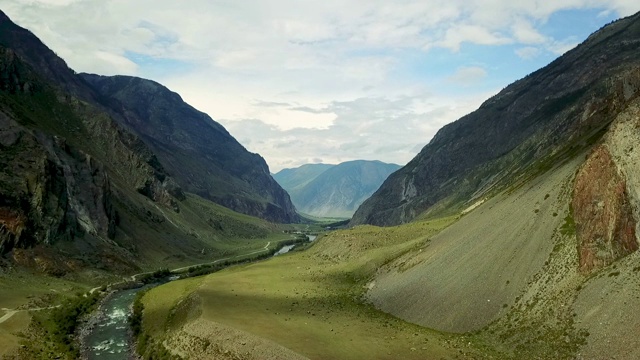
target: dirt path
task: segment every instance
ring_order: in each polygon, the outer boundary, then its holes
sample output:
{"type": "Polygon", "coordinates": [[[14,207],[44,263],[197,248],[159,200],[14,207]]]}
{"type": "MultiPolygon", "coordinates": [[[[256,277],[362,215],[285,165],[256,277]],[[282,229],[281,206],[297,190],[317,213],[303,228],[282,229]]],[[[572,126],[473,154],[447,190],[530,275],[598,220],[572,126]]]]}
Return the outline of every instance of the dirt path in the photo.
{"type": "Polygon", "coordinates": [[[3,323],[8,320],[20,310],[1,309],[8,312],[4,315],[5,316],[0,317],[0,324],[3,323]]]}
{"type": "MultiPolygon", "coordinates": [[[[226,258],[218,259],[212,262],[203,263],[191,265],[174,269],[169,272],[173,273],[180,272],[188,269],[195,266],[212,265],[223,261],[228,260],[235,258],[247,256],[263,252],[267,250],[271,243],[270,240],[262,249],[248,253],[226,258]]],[[[138,276],[143,274],[137,274],[133,277],[138,276]]],[[[146,273],[142,273],[145,274],[150,274],[150,272],[146,273]]]]}
{"type": "Polygon", "coordinates": [[[36,308],[22,309],[18,310],[3,308],[2,310],[6,311],[7,313],[1,317],[0,318],[0,324],[1,324],[8,320],[17,313],[21,312],[32,311],[38,311],[56,308],[60,306],[58,305],[56,306],[44,307],[36,308]]]}

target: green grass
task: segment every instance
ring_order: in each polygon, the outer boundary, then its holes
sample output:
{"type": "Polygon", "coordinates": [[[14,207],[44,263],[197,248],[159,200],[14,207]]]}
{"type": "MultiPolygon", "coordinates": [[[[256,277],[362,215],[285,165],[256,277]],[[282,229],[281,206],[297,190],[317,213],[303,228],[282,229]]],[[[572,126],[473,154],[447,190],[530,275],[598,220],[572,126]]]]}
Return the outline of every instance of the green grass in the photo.
{"type": "Polygon", "coordinates": [[[118,203],[117,206],[121,220],[119,226],[122,231],[117,234],[116,239],[120,246],[126,248],[136,255],[137,260],[143,270],[152,270],[163,267],[173,268],[206,262],[259,250],[270,242],[273,246],[280,241],[291,239],[292,235],[283,232],[293,228],[289,225],[278,225],[253,217],[237,213],[192,194],[187,194],[187,200],[180,202],[180,213],[158,206],[139,195],[133,193],[131,197],[140,203],[118,203]]]}
{"type": "MultiPolygon", "coordinates": [[[[89,289],[88,285],[83,284],[53,277],[48,277],[17,269],[6,274],[0,275],[0,308],[17,309],[28,309],[46,307],[63,303],[77,294],[89,289]]],[[[51,315],[51,311],[44,311],[34,312],[22,311],[17,313],[7,321],[0,325],[0,356],[7,355],[16,350],[20,343],[25,343],[31,347],[41,349],[40,341],[44,335],[52,333],[50,328],[48,333],[44,332],[44,327],[33,332],[29,326],[34,316],[44,322],[51,315]],[[27,336],[21,335],[23,333],[27,336]]],[[[36,358],[33,352],[26,358],[36,358]]],[[[52,354],[55,347],[48,347],[52,354]]],[[[0,317],[6,313],[0,309],[0,317]]],[[[56,350],[57,355],[65,352],[56,350]]],[[[44,359],[50,353],[46,351],[44,359]]]]}
{"type": "MultiPolygon", "coordinates": [[[[180,204],[181,208],[180,214],[155,205],[138,194],[134,194],[132,198],[141,200],[136,204],[117,204],[119,211],[135,213],[135,216],[127,216],[120,224],[129,232],[126,239],[123,235],[116,237],[118,245],[127,249],[137,256],[141,270],[136,271],[154,270],[160,268],[173,268],[207,262],[226,257],[232,257],[261,250],[269,243],[268,251],[272,251],[282,242],[292,240],[294,235],[282,232],[286,230],[294,230],[293,226],[273,224],[260,219],[240,214],[191,194],[180,204]],[[209,220],[213,218],[218,219],[223,229],[212,227],[209,220]],[[150,222],[145,208],[158,222],[150,222]],[[196,236],[184,236],[190,232],[196,236]]],[[[68,296],[107,282],[119,281],[122,277],[94,271],[83,271],[70,275],[75,281],[69,281],[23,270],[16,270],[0,276],[0,308],[14,309],[19,307],[32,308],[59,304],[68,296]]],[[[10,322],[0,324],[0,354],[5,354],[16,349],[21,339],[16,333],[26,330],[32,320],[32,314],[26,313],[15,314],[10,322]]],[[[46,322],[50,313],[38,314],[41,325],[46,322]]],[[[0,318],[6,311],[0,310],[0,318]]]]}
{"type": "Polygon", "coordinates": [[[300,217],[301,217],[303,222],[305,223],[324,224],[329,224],[342,221],[349,220],[349,218],[331,217],[320,217],[308,214],[303,213],[299,213],[300,217]]]}
{"type": "Polygon", "coordinates": [[[444,345],[451,336],[410,324],[378,311],[363,301],[362,297],[368,281],[379,267],[410,250],[424,245],[428,238],[453,222],[456,218],[448,218],[385,229],[369,226],[331,233],[305,252],[277,257],[266,261],[233,267],[208,276],[173,282],[150,290],[144,297],[144,331],[153,338],[162,339],[164,335],[178,329],[187,322],[200,318],[244,331],[271,340],[308,357],[334,359],[391,358],[415,359],[447,357],[472,350],[468,348],[453,349],[444,345]]]}
{"type": "Polygon", "coordinates": [[[564,224],[562,225],[560,229],[560,233],[567,236],[571,236],[575,235],[576,231],[576,226],[572,213],[571,209],[564,220],[565,220],[564,224]]]}

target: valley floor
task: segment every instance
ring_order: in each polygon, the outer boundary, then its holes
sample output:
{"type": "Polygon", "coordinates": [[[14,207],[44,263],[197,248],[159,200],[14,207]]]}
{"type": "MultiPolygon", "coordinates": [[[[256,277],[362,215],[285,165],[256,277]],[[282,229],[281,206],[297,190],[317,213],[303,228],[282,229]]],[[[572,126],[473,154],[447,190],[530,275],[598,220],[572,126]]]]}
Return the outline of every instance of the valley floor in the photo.
{"type": "Polygon", "coordinates": [[[372,226],[330,234],[306,252],[277,257],[267,261],[232,268],[204,277],[175,282],[153,289],[144,297],[145,315],[144,326],[147,333],[156,338],[165,336],[166,347],[176,354],[189,358],[208,359],[253,359],[278,358],[347,359],[378,358],[386,359],[465,358],[480,356],[479,350],[463,336],[452,335],[431,330],[411,324],[386,314],[363,302],[362,296],[366,290],[366,281],[380,266],[399,255],[423,245],[429,237],[456,219],[445,219],[383,231],[372,226]]]}
{"type": "Polygon", "coordinates": [[[591,274],[579,273],[575,227],[569,207],[574,174],[583,157],[579,157],[522,185],[488,199],[466,215],[383,228],[365,226],[333,232],[319,239],[310,249],[260,262],[231,268],[207,276],[171,283],[152,290],[142,299],[145,307],[143,326],[146,334],[163,343],[171,352],[184,358],[217,359],[309,358],[314,359],[428,359],[432,358],[487,359],[591,359],[610,358],[629,359],[638,357],[640,320],[635,314],[640,310],[638,252],[591,274]]]}
{"type": "Polygon", "coordinates": [[[72,282],[50,277],[35,276],[31,272],[15,270],[8,274],[0,275],[0,357],[8,354],[19,346],[21,339],[18,334],[27,330],[31,320],[32,309],[39,309],[49,306],[52,300],[60,297],[64,293],[71,294],[88,290],[85,286],[72,282]]]}

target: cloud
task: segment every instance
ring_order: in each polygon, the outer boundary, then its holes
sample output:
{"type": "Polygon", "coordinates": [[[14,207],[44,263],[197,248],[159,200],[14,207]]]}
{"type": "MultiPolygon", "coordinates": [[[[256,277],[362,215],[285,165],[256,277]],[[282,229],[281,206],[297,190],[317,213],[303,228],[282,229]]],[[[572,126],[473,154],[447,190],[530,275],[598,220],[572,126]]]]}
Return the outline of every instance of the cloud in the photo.
{"type": "Polygon", "coordinates": [[[560,41],[555,41],[548,45],[548,50],[553,53],[559,56],[576,47],[579,43],[580,42],[575,39],[571,38],[560,41]]]}
{"type": "Polygon", "coordinates": [[[461,0],[349,1],[327,0],[300,4],[292,0],[218,2],[206,0],[190,0],[188,5],[172,0],[105,1],[101,0],[0,0],[0,7],[17,23],[31,30],[78,71],[108,74],[128,74],[151,78],[178,92],[186,101],[217,119],[248,148],[264,156],[273,169],[321,160],[332,163],[361,158],[403,163],[411,159],[441,126],[475,109],[481,101],[517,78],[533,71],[582,41],[584,34],[574,35],[578,28],[561,22],[563,14],[574,12],[593,19],[588,23],[596,29],[616,16],[628,15],[640,9],[637,0],[563,0],[553,1],[461,0]],[[477,58],[487,54],[504,55],[504,65],[477,58]],[[554,32],[554,22],[563,32],[554,32]]]}
{"type": "Polygon", "coordinates": [[[444,39],[437,43],[438,45],[458,52],[462,43],[471,43],[483,45],[501,45],[510,43],[513,41],[499,32],[492,31],[488,28],[476,25],[461,25],[449,28],[446,32],[444,39]]]}
{"type": "Polygon", "coordinates": [[[533,47],[525,47],[517,49],[516,48],[515,53],[521,58],[527,60],[532,59],[538,56],[541,52],[539,48],[533,47]]]}
{"type": "Polygon", "coordinates": [[[293,107],[289,108],[290,110],[304,112],[314,114],[323,114],[332,113],[332,111],[331,110],[326,108],[322,109],[317,109],[306,106],[300,106],[296,107],[293,107]]]}
{"type": "Polygon", "coordinates": [[[252,103],[253,106],[262,107],[291,107],[291,104],[284,102],[263,101],[259,101],[259,100],[252,103]]]}
{"type": "Polygon", "coordinates": [[[533,26],[530,22],[525,19],[519,19],[521,20],[516,20],[512,26],[512,30],[514,37],[516,41],[522,44],[540,44],[546,42],[547,38],[538,32],[533,26]]]}
{"type": "Polygon", "coordinates": [[[98,73],[108,75],[115,75],[120,74],[127,75],[136,73],[138,67],[134,62],[123,56],[103,51],[97,51],[92,58],[86,60],[91,61],[91,67],[98,73]]]}
{"type": "Polygon", "coordinates": [[[269,163],[272,172],[276,172],[283,168],[299,166],[306,163],[337,163],[358,159],[380,160],[401,164],[408,162],[429,140],[441,126],[477,108],[486,95],[471,99],[460,99],[454,103],[420,95],[413,97],[406,96],[395,98],[360,98],[349,101],[331,102],[326,108],[336,114],[336,119],[331,125],[323,129],[293,128],[284,130],[256,119],[232,120],[223,119],[219,120],[237,139],[241,139],[250,151],[269,154],[269,163]],[[255,134],[260,134],[258,142],[255,134]]]}
{"type": "Polygon", "coordinates": [[[455,73],[448,78],[452,82],[467,86],[471,85],[480,81],[487,76],[487,71],[483,67],[477,66],[470,66],[457,69],[455,73]]]}

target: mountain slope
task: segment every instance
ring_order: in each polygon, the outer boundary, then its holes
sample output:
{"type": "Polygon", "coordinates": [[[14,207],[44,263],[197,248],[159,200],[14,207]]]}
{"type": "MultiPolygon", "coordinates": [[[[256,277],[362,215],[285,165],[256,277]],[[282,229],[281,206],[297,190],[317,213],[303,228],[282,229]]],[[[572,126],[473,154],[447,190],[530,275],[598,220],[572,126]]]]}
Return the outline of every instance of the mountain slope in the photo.
{"type": "Polygon", "coordinates": [[[636,94],[640,81],[638,71],[640,22],[637,14],[610,25],[593,34],[585,42],[545,67],[514,83],[481,105],[478,110],[442,128],[412,161],[391,176],[376,193],[359,208],[353,218],[352,224],[392,225],[410,221],[423,213],[432,214],[458,211],[496,190],[527,178],[540,171],[559,159],[569,157],[586,148],[600,137],[613,119],[636,94]]]}
{"type": "MultiPolygon", "coordinates": [[[[557,136],[565,136],[570,147],[529,165],[529,169],[519,169],[520,161],[531,161],[508,154],[494,162],[503,165],[483,181],[500,186],[502,181],[509,186],[503,191],[488,191],[476,183],[475,188],[480,190],[475,202],[463,211],[459,221],[429,240],[417,251],[409,252],[386,265],[369,284],[368,299],[378,308],[412,322],[435,329],[456,332],[475,331],[480,342],[493,343],[504,358],[638,358],[636,330],[640,319],[627,315],[640,309],[631,299],[640,287],[637,276],[640,241],[640,131],[640,61],[636,54],[640,44],[640,14],[608,25],[593,35],[582,45],[553,64],[562,64],[570,59],[587,68],[565,67],[565,75],[593,73],[592,83],[584,87],[572,106],[566,104],[549,113],[545,98],[531,108],[542,110],[545,117],[567,123],[571,130],[564,134],[559,126],[557,136]],[[591,124],[591,130],[602,129],[586,142],[576,142],[591,124]],[[586,58],[574,59],[574,54],[581,54],[586,58]],[[504,169],[515,171],[507,176],[504,169]],[[599,68],[589,68],[596,62],[599,68]]],[[[432,164],[439,151],[446,153],[457,144],[446,143],[439,149],[434,146],[443,140],[440,134],[413,162],[413,171],[419,173],[421,164],[432,164]]],[[[440,186],[459,191],[475,187],[454,176],[440,186]]],[[[462,197],[456,201],[449,201],[444,211],[457,212],[466,198],[462,197]]],[[[531,134],[524,143],[538,144],[541,150],[549,142],[531,134]]],[[[531,75],[541,77],[556,68],[551,66],[531,75]]],[[[569,89],[576,83],[560,74],[569,89]]],[[[520,105],[513,103],[502,109],[506,113],[520,105]]],[[[480,150],[466,143],[469,154],[480,150]]],[[[482,109],[466,118],[476,119],[482,109]]],[[[550,82],[558,81],[556,76],[549,76],[550,82]]],[[[538,87],[551,86],[542,82],[538,87]]]]}
{"type": "Polygon", "coordinates": [[[82,78],[88,82],[101,97],[102,101],[121,115],[114,118],[141,138],[157,157],[161,164],[180,186],[186,190],[242,213],[260,217],[276,222],[289,223],[297,221],[295,210],[287,194],[270,176],[266,162],[258,155],[249,152],[232,137],[222,126],[184,102],[179,95],[152,81],[128,76],[116,76],[108,77],[81,73],[82,78]]]}
{"type": "MultiPolygon", "coordinates": [[[[322,172],[312,178],[301,181],[297,186],[289,188],[283,185],[290,194],[291,198],[297,209],[303,213],[321,217],[351,217],[360,204],[372,194],[390,174],[401,167],[397,165],[383,163],[379,161],[370,161],[359,160],[346,162],[327,168],[322,172]]],[[[301,172],[314,174],[307,168],[302,168],[301,172]]],[[[298,172],[296,178],[302,180],[302,175],[298,172]]],[[[322,169],[316,166],[313,170],[322,169]]]]}
{"type": "Polygon", "coordinates": [[[335,165],[329,164],[306,164],[296,168],[283,169],[272,176],[288,193],[294,190],[303,187],[322,173],[335,165]]]}
{"type": "Polygon", "coordinates": [[[264,246],[262,239],[277,228],[272,225],[235,214],[219,206],[184,192],[167,172],[149,146],[121,124],[126,123],[117,110],[105,106],[91,87],[30,32],[14,24],[0,12],[0,155],[0,255],[16,263],[53,275],[75,274],[85,269],[91,271],[99,269],[120,273],[129,273],[139,268],[188,262],[218,254],[242,251],[241,246],[252,248],[264,246]],[[254,242],[237,242],[239,238],[257,238],[254,242]]]}

